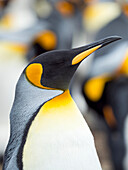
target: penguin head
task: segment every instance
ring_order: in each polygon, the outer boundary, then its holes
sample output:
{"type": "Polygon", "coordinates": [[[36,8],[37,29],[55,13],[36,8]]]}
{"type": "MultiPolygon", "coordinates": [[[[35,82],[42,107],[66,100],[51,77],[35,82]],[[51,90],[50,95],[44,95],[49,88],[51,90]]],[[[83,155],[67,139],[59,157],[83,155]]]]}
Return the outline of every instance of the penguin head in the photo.
{"type": "Polygon", "coordinates": [[[79,48],[68,50],[56,50],[44,53],[34,59],[26,68],[24,72],[28,81],[35,86],[45,89],[56,89],[67,90],[69,87],[70,82],[73,75],[81,62],[88,56],[93,52],[98,49],[114,41],[121,39],[120,37],[114,36],[115,37],[110,37],[96,42],[79,48]]]}

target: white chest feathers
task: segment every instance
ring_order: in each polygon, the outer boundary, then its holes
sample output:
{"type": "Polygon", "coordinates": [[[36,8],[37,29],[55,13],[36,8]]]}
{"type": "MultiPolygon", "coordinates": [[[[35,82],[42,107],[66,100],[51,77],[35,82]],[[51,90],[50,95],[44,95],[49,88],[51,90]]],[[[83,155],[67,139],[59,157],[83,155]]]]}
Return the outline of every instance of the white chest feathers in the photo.
{"type": "Polygon", "coordinates": [[[58,96],[44,104],[38,113],[31,125],[27,137],[26,142],[24,146],[23,153],[23,169],[26,170],[99,170],[101,169],[98,157],[95,148],[94,144],[93,137],[87,125],[77,107],[71,97],[68,90],[66,92],[58,96]]]}

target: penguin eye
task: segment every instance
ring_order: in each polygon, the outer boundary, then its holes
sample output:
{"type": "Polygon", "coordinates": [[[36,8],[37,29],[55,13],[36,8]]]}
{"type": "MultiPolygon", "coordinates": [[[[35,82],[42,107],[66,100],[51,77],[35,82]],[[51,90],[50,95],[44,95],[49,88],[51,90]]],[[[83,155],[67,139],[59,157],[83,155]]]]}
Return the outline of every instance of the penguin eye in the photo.
{"type": "Polygon", "coordinates": [[[30,64],[26,69],[26,72],[25,73],[28,80],[34,85],[38,87],[43,88],[43,86],[41,84],[41,77],[43,73],[43,68],[41,64],[37,63],[32,63],[34,64],[30,64]]]}

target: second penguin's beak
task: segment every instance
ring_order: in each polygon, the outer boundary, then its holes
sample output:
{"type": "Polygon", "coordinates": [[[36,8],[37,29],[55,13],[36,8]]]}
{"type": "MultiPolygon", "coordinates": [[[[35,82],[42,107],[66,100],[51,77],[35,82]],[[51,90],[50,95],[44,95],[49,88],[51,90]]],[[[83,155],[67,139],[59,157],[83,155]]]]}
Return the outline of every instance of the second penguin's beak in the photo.
{"type": "Polygon", "coordinates": [[[121,39],[121,37],[117,36],[111,36],[113,37],[109,37],[93,43],[86,46],[85,46],[75,49],[74,48],[72,52],[76,55],[75,56],[72,60],[72,65],[75,65],[79,63],[88,56],[98,49],[103,47],[113,42],[121,39]]]}

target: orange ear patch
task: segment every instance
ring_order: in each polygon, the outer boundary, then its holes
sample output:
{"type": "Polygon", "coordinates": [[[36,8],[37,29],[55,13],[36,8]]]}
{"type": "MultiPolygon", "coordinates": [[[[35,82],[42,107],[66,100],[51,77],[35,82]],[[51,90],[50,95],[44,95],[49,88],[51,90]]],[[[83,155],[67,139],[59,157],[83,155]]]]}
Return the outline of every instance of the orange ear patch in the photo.
{"type": "Polygon", "coordinates": [[[41,77],[43,73],[43,68],[41,64],[37,63],[32,63],[34,64],[30,64],[27,68],[26,71],[26,75],[29,81],[34,85],[38,87],[43,88],[43,87],[40,82],[41,81],[41,77]]]}
{"type": "Polygon", "coordinates": [[[41,64],[39,63],[32,63],[34,64],[30,64],[26,69],[26,76],[29,81],[34,85],[41,88],[50,90],[54,90],[54,88],[46,87],[41,84],[41,79],[43,72],[43,68],[41,64]]]}

